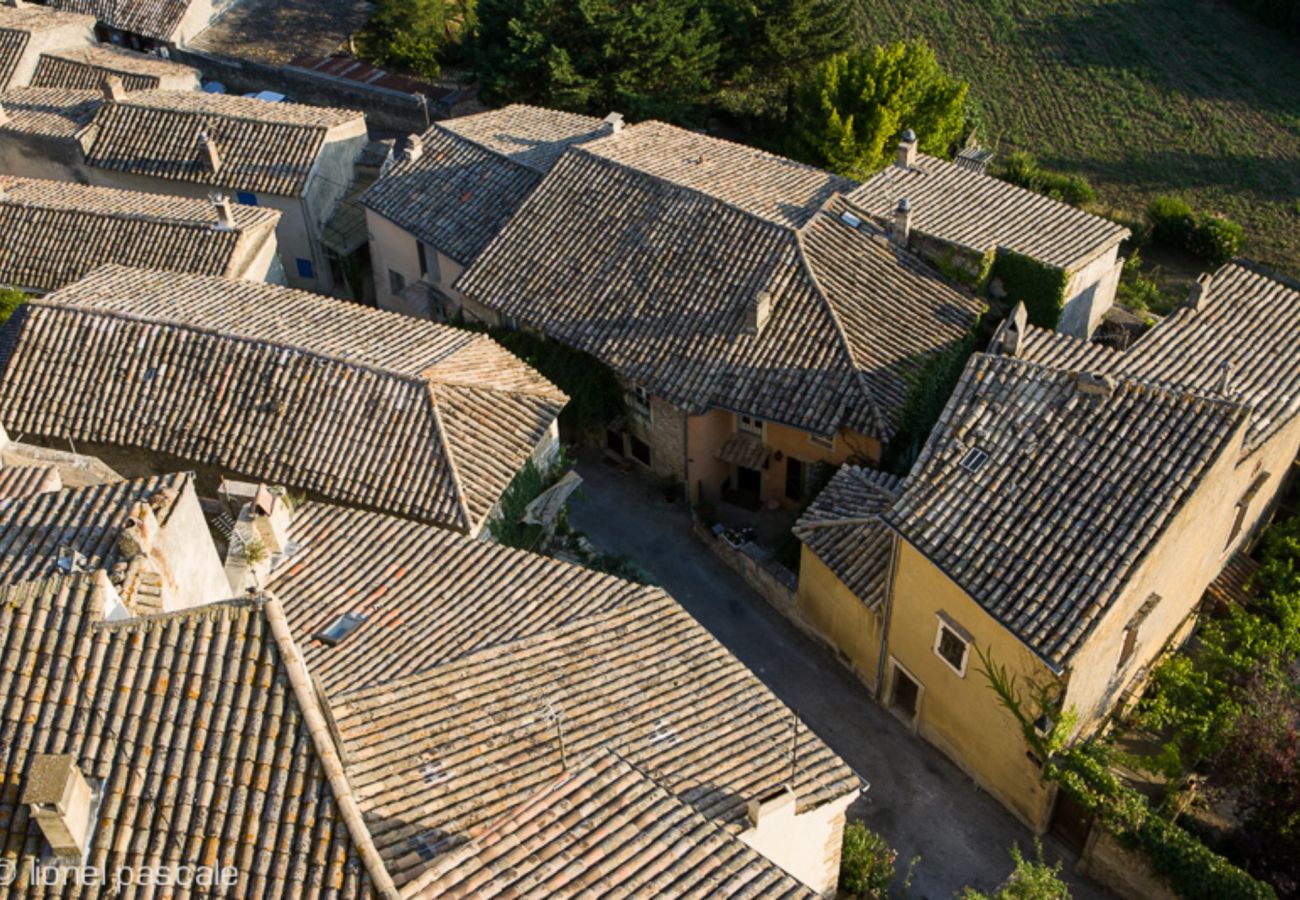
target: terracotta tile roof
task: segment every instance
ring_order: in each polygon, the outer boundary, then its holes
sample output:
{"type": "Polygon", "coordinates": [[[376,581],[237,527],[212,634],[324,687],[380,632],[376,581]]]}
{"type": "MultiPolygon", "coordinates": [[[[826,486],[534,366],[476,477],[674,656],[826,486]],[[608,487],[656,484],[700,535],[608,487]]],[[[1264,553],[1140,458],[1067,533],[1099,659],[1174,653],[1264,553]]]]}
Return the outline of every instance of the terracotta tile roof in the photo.
{"type": "Polygon", "coordinates": [[[40,57],[32,82],[32,86],[101,90],[106,76],[113,75],[121,79],[125,89],[129,91],[147,90],[159,87],[161,79],[191,77],[197,84],[199,73],[194,68],[152,56],[108,45],[90,46],[44,52],[40,57]]]}
{"type": "Polygon", "coordinates": [[[10,321],[0,353],[0,409],[11,432],[137,447],[331,498],[465,531],[475,531],[551,426],[567,397],[488,337],[274,285],[109,266],[42,300],[28,301],[10,321]]]}
{"type": "Polygon", "coordinates": [[[846,427],[888,440],[910,372],[928,354],[952,344],[973,324],[980,304],[893,247],[872,226],[841,217],[849,209],[831,195],[841,180],[804,166],[656,123],[649,123],[570,149],[456,285],[459,290],[482,304],[592,355],[681,408],[697,414],[714,405],[826,435],[846,427]],[[751,311],[764,295],[770,300],[770,319],[755,334],[751,311]]]}
{"type": "Polygon", "coordinates": [[[95,133],[85,157],[88,165],[150,177],[193,182],[291,197],[300,195],[331,128],[352,125],[364,133],[364,116],[359,112],[205,93],[201,91],[161,90],[132,92],[123,100],[103,103],[95,120],[95,133]],[[215,172],[200,137],[205,134],[220,159],[215,172]]]}
{"type": "Polygon", "coordinates": [[[427,888],[436,896],[450,898],[547,898],[557,896],[642,896],[694,898],[812,898],[817,895],[738,839],[717,826],[612,751],[598,751],[496,821],[465,846],[435,864],[427,888]]]}
{"type": "Polygon", "coordinates": [[[576,114],[514,104],[499,110],[438,122],[422,136],[423,154],[416,160],[399,162],[365,194],[360,202],[463,265],[471,263],[516,210],[567,147],[609,132],[606,124],[597,119],[576,114]]]}
{"type": "Polygon", "coordinates": [[[0,584],[47,578],[63,572],[102,570],[111,572],[122,558],[117,539],[133,505],[140,501],[149,502],[162,523],[167,522],[174,500],[190,479],[185,473],[160,476],[24,496],[0,501],[0,584]],[[71,564],[75,552],[78,563],[71,564]]]}
{"type": "Polygon", "coordinates": [[[10,132],[68,139],[76,138],[93,120],[102,98],[101,92],[58,88],[39,88],[24,87],[10,89],[0,96],[0,106],[6,115],[0,123],[0,133],[10,132]]]}
{"type": "Polygon", "coordinates": [[[912,229],[982,251],[1001,247],[1061,268],[1074,269],[1125,238],[1130,233],[1121,225],[994,177],[919,153],[915,165],[905,170],[892,164],[855,190],[849,197],[873,216],[892,219],[894,208],[904,196],[912,205],[912,229]]]}
{"type": "Polygon", "coordinates": [[[1231,605],[1245,606],[1249,604],[1253,595],[1252,579],[1259,568],[1259,563],[1243,553],[1235,553],[1216,578],[1206,589],[1206,596],[1225,610],[1231,605]]]}
{"type": "Polygon", "coordinates": [[[1213,274],[1208,292],[1199,309],[1183,306],[1165,318],[1125,351],[1116,351],[1063,335],[1052,335],[1030,326],[1020,355],[1027,360],[1054,367],[1086,369],[1207,393],[1222,393],[1226,371],[1230,398],[1253,409],[1246,441],[1248,449],[1260,446],[1300,412],[1300,305],[1300,286],[1280,280],[1243,261],[1226,265],[1213,274]]]}
{"type": "Polygon", "coordinates": [[[62,484],[57,466],[46,466],[0,465],[0,502],[28,497],[61,490],[62,484]]]}
{"type": "Polygon", "coordinates": [[[885,598],[893,538],[881,515],[897,497],[902,488],[902,479],[885,472],[847,465],[840,468],[795,524],[794,533],[832,572],[851,591],[869,607],[876,608],[885,598]]]}
{"type": "Polygon", "coordinates": [[[161,41],[171,41],[191,5],[192,0],[85,0],[46,0],[50,6],[66,11],[89,14],[107,27],[161,41]]]}
{"type": "Polygon", "coordinates": [[[442,529],[380,514],[309,502],[295,512],[290,533],[293,550],[272,572],[267,586],[278,597],[311,670],[330,694],[414,674],[488,648],[537,634],[659,594],[657,590],[538,555],[458,536],[442,529]],[[327,646],[314,637],[347,612],[366,615],[366,623],[337,646],[327,646]]]}
{"type": "Polygon", "coordinates": [[[8,734],[0,749],[0,855],[15,867],[16,880],[0,888],[1,897],[63,894],[27,884],[30,864],[41,864],[45,839],[20,798],[37,755],[70,754],[84,776],[98,785],[103,799],[94,820],[86,864],[110,873],[108,885],[81,889],[77,897],[114,896],[111,874],[122,866],[192,865],[235,866],[239,877],[231,897],[377,897],[289,681],[286,663],[257,600],[211,604],[187,612],[109,623],[103,621],[110,589],[101,574],[49,578],[0,590],[0,650],[6,675],[0,682],[0,711],[8,734]]]}
{"type": "Polygon", "coordinates": [[[1243,405],[1212,396],[1129,379],[1108,380],[1048,369],[1016,359],[979,354],[973,357],[910,475],[908,485],[884,517],[900,534],[1047,662],[1061,669],[1208,470],[1245,430],[1249,412],[1243,405]]]}
{"type": "Polygon", "coordinates": [[[79,26],[85,28],[88,34],[94,28],[94,18],[59,11],[45,6],[28,4],[18,7],[0,3],[0,92],[6,89],[29,43],[32,34],[54,30],[70,26],[79,26]]]}
{"type": "Polygon", "coordinates": [[[428,885],[431,860],[467,841],[561,775],[565,760],[574,761],[608,746],[703,815],[734,832],[742,829],[747,801],[789,781],[803,812],[852,794],[862,786],[857,777],[764,686],[668,596],[658,591],[627,606],[477,652],[423,673],[330,698],[344,744],[349,778],[381,855],[396,883],[409,893],[428,885]],[[562,755],[555,716],[565,738],[562,755]]]}
{"type": "Polygon", "coordinates": [[[101,265],[111,263],[215,275],[238,275],[234,268],[255,241],[268,238],[280,218],[277,210],[231,203],[235,228],[218,227],[219,219],[213,203],[202,200],[143,193],[62,182],[23,179],[0,175],[0,230],[7,238],[0,246],[0,284],[36,291],[52,291],[80,278],[101,265]]]}

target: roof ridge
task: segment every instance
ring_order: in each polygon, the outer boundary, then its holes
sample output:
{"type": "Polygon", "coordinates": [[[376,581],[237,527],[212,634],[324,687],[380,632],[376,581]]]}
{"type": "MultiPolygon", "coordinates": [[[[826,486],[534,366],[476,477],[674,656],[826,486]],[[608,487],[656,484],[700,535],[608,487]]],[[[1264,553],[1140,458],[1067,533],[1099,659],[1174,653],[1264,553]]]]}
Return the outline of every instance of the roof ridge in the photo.
{"type": "MultiPolygon", "coordinates": [[[[230,98],[232,95],[216,95],[203,92],[158,88],[150,90],[132,92],[122,99],[102,102],[97,113],[97,119],[102,110],[121,107],[143,108],[161,112],[175,113],[193,116],[209,116],[259,124],[326,131],[342,123],[329,124],[287,121],[258,117],[251,114],[230,112],[217,109],[205,109],[197,107],[175,107],[145,102],[152,96],[163,94],[181,96],[197,94],[204,98],[219,96],[230,98]]],[[[319,112],[335,112],[352,114],[349,121],[365,116],[363,112],[350,110],[339,107],[317,106],[293,103],[268,104],[269,107],[301,109],[319,112]]]]}
{"type": "MultiPolygon", "coordinates": [[[[0,197],[0,205],[12,206],[20,209],[43,210],[55,212],[75,213],[90,216],[185,227],[202,228],[229,233],[240,232],[269,224],[271,219],[271,213],[278,212],[268,207],[247,207],[259,211],[255,220],[242,224],[237,221],[234,227],[214,228],[220,222],[215,218],[209,222],[193,219],[184,219],[173,216],[155,215],[141,212],[102,210],[71,206],[57,206],[6,195],[0,197]]],[[[162,197],[162,199],[181,199],[177,198],[162,197]]]]}
{"type": "MultiPolygon", "coordinates": [[[[427,381],[425,385],[429,402],[429,407],[434,418],[435,427],[434,432],[443,451],[443,455],[448,471],[449,478],[455,495],[456,506],[467,533],[474,527],[468,500],[464,486],[459,474],[459,466],[456,459],[457,453],[453,453],[450,437],[441,413],[435,386],[427,381]]],[[[491,515],[491,506],[486,515],[491,515]]]]}
{"type": "Polygon", "coordinates": [[[234,597],[177,610],[138,615],[133,614],[130,618],[113,621],[104,620],[93,623],[94,627],[102,630],[117,631],[136,631],[149,629],[156,625],[178,620],[200,618],[216,613],[227,613],[246,610],[255,610],[263,604],[264,597],[259,594],[255,596],[234,597]]]}

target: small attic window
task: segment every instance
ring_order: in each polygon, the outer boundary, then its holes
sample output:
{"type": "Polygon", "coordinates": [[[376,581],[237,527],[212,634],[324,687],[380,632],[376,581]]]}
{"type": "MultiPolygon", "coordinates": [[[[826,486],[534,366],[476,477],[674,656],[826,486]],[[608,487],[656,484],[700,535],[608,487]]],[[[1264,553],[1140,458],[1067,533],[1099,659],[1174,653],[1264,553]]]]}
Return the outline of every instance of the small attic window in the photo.
{"type": "Polygon", "coordinates": [[[315,639],[320,641],[328,646],[336,646],[349,636],[366,621],[365,615],[358,613],[345,613],[336,619],[331,625],[314,635],[315,639]]]}
{"type": "Polygon", "coordinates": [[[989,454],[981,449],[977,448],[970,448],[959,463],[960,467],[971,473],[975,473],[986,463],[989,458],[989,454]]]}

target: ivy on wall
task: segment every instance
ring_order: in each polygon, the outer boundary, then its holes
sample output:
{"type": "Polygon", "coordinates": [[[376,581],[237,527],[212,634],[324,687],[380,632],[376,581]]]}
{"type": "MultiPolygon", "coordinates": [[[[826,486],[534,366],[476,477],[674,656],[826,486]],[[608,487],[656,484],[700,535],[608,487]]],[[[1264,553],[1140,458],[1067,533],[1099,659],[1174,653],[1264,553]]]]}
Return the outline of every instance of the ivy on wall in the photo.
{"type": "Polygon", "coordinates": [[[1000,281],[1010,304],[1021,302],[1025,304],[1030,323],[1048,329],[1055,329],[1063,307],[1069,275],[1062,269],[1047,265],[1012,251],[1000,250],[992,266],[991,278],[1000,281]]]}
{"type": "Polygon", "coordinates": [[[967,361],[975,351],[977,344],[977,334],[972,332],[956,343],[922,361],[910,374],[907,400],[897,419],[898,427],[883,456],[882,468],[900,475],[906,475],[939,418],[961,376],[967,361]]]}

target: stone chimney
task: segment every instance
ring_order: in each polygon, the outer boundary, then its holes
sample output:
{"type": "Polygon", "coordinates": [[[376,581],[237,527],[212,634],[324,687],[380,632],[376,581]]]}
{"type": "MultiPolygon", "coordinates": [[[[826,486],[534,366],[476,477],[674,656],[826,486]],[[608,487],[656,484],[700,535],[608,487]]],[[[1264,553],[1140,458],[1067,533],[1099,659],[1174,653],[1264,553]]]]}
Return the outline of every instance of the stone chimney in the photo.
{"type": "Polygon", "coordinates": [[[215,207],[217,217],[216,230],[229,231],[235,230],[237,226],[233,213],[233,207],[228,197],[219,192],[209,196],[215,207]]]}
{"type": "Polygon", "coordinates": [[[756,335],[760,334],[770,318],[771,312],[771,294],[767,291],[758,291],[751,300],[747,308],[747,319],[746,326],[748,332],[756,335]]]}
{"type": "Polygon", "coordinates": [[[918,143],[916,133],[911,129],[907,129],[903,134],[897,148],[896,165],[905,170],[910,169],[915,165],[918,151],[918,143]]]}
{"type": "Polygon", "coordinates": [[[102,90],[104,99],[109,102],[119,102],[126,99],[127,93],[121,78],[115,75],[108,75],[103,79],[102,90]]]}
{"type": "Polygon", "coordinates": [[[611,112],[605,117],[604,122],[609,126],[610,134],[615,135],[620,134],[624,127],[624,118],[622,114],[615,112],[611,112]]]}
{"type": "Polygon", "coordinates": [[[1207,305],[1211,297],[1213,276],[1211,273],[1202,273],[1190,289],[1187,305],[1194,311],[1200,311],[1207,305]]]}
{"type": "Polygon", "coordinates": [[[905,197],[899,200],[894,212],[894,224],[890,235],[892,242],[901,247],[907,247],[910,234],[912,211],[910,201],[905,197]]]}
{"type": "Polygon", "coordinates": [[[1016,306],[999,329],[996,338],[998,350],[1005,355],[1015,357],[1020,356],[1025,334],[1027,330],[1027,310],[1023,302],[1017,302],[1016,306]]]}
{"type": "Polygon", "coordinates": [[[283,489],[259,485],[257,492],[250,506],[254,526],[260,540],[265,543],[272,553],[284,553],[288,546],[289,530],[292,519],[292,515],[289,503],[285,498],[283,489]]]}
{"type": "Polygon", "coordinates": [[[1219,393],[1225,397],[1230,398],[1234,396],[1233,383],[1233,379],[1235,372],[1235,366],[1230,360],[1224,360],[1219,367],[1219,393]]]}
{"type": "Polygon", "coordinates": [[[147,502],[137,501],[132,507],[117,537],[118,548],[122,555],[128,562],[149,554],[153,547],[160,529],[160,524],[153,509],[147,502]]]}
{"type": "Polygon", "coordinates": [[[208,134],[205,130],[200,130],[197,138],[199,146],[205,155],[205,158],[211,172],[215,173],[219,172],[222,162],[219,151],[214,140],[208,134]]]}
{"type": "Polygon", "coordinates": [[[270,572],[274,555],[283,555],[288,549],[292,511],[281,489],[259,485],[253,499],[241,509],[228,548],[225,563],[225,572],[232,589],[237,593],[262,588],[270,572]]]}
{"type": "Polygon", "coordinates": [[[21,803],[29,805],[32,818],[37,822],[50,846],[53,857],[83,859],[87,850],[91,829],[94,792],[80,771],[75,758],[69,754],[40,754],[33,757],[28,767],[21,803]]]}
{"type": "Polygon", "coordinates": [[[412,162],[421,158],[424,150],[422,136],[415,134],[409,134],[402,152],[402,157],[403,161],[412,162]]]}

